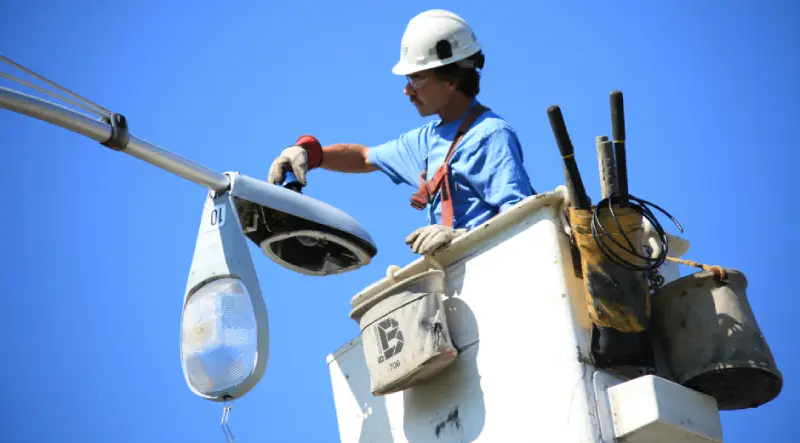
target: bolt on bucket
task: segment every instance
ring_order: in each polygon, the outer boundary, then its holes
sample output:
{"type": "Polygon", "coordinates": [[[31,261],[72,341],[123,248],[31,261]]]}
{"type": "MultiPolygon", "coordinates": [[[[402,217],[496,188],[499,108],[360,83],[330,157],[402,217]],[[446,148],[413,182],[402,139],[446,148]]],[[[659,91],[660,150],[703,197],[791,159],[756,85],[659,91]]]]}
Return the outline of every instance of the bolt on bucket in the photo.
{"type": "Polygon", "coordinates": [[[653,293],[653,337],[663,345],[665,359],[676,382],[716,398],[720,410],[735,410],[760,406],[776,398],[782,388],[783,379],[767,343],[757,323],[746,294],[747,280],[742,272],[725,268],[723,272],[708,270],[685,276],[662,287],[653,293]]]}
{"type": "Polygon", "coordinates": [[[438,270],[431,270],[397,281],[385,290],[354,308],[349,316],[360,324],[366,364],[371,378],[371,391],[373,395],[380,396],[406,389],[432,377],[454,362],[458,353],[451,339],[443,299],[445,288],[445,272],[438,270]]]}

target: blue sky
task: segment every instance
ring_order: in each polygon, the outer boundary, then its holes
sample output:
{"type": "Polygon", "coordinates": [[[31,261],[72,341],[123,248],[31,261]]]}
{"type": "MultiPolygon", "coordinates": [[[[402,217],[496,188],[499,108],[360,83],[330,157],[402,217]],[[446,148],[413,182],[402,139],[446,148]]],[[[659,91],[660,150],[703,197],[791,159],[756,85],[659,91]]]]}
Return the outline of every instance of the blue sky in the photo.
{"type": "MultiPolygon", "coordinates": [[[[0,2],[0,44],[3,54],[127,117],[134,134],[219,171],[236,170],[263,179],[274,156],[303,133],[313,133],[324,143],[347,141],[375,145],[423,123],[402,93],[403,79],[390,74],[407,20],[427,8],[448,8],[467,19],[485,45],[487,59],[480,100],[508,119],[520,135],[528,171],[537,190],[551,190],[564,181],[560,158],[545,112],[552,103],[562,107],[588,191],[598,201],[594,136],[609,133],[608,92],[620,88],[625,94],[630,189],[633,194],[659,204],[679,219],[692,246],[687,258],[743,270],[747,275],[752,306],[786,380],[780,398],[762,408],[722,413],[725,442],[789,442],[792,412],[800,395],[795,320],[800,307],[793,278],[800,243],[790,227],[798,225],[795,128],[800,107],[800,8],[795,1],[739,2],[706,1],[573,3],[549,2],[375,2],[191,2],[0,2]]],[[[184,383],[178,351],[180,309],[205,192],[201,187],[55,126],[4,111],[0,116],[0,143],[6,153],[3,269],[6,286],[0,367],[4,382],[3,423],[10,441],[50,442],[223,441],[218,423],[222,407],[193,396],[184,383]]],[[[424,214],[409,208],[410,187],[396,186],[379,173],[349,176],[313,170],[306,192],[351,214],[370,231],[380,250],[372,265],[354,273],[320,279],[296,275],[259,256],[254,257],[270,315],[271,347],[268,373],[254,391],[235,404],[230,422],[239,441],[314,442],[339,441],[325,356],[359,332],[348,316],[350,296],[382,276],[387,266],[414,259],[402,238],[425,222],[424,214]]]]}

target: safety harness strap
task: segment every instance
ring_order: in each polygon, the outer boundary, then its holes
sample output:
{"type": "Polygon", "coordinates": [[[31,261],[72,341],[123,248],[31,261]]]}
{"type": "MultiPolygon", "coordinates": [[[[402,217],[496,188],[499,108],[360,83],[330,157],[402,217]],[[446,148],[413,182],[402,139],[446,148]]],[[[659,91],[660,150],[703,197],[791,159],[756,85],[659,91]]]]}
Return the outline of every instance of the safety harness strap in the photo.
{"type": "Polygon", "coordinates": [[[443,164],[439,167],[430,180],[426,180],[427,172],[427,158],[425,168],[419,176],[420,185],[418,189],[411,197],[411,206],[416,209],[421,210],[431,203],[437,192],[441,190],[442,212],[442,219],[441,224],[452,228],[454,221],[454,215],[451,191],[449,167],[449,162],[459,142],[479,116],[490,109],[481,105],[477,105],[470,109],[461,123],[453,139],[443,164]]]}

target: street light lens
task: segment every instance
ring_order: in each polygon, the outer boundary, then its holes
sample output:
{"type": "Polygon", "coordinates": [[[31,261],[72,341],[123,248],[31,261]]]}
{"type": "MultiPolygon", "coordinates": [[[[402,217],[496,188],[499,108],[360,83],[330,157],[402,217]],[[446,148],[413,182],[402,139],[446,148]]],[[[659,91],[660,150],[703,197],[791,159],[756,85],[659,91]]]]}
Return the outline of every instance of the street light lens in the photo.
{"type": "Polygon", "coordinates": [[[245,286],[240,280],[233,278],[219,278],[208,283],[191,296],[188,300],[183,314],[181,328],[181,354],[188,381],[196,390],[206,395],[221,396],[245,380],[254,371],[257,355],[257,336],[256,321],[249,294],[245,286]]]}
{"type": "Polygon", "coordinates": [[[330,274],[352,269],[368,262],[369,258],[359,247],[348,240],[330,233],[326,233],[319,231],[302,230],[289,233],[278,234],[267,238],[259,244],[265,254],[282,264],[296,270],[319,274],[330,274]]]}

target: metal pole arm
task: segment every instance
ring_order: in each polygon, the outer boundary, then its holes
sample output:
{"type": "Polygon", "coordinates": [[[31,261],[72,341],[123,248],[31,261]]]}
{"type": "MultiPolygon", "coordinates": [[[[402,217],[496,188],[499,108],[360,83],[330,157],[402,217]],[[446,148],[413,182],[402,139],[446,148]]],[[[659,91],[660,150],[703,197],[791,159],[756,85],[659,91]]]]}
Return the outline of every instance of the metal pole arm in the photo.
{"type": "MultiPolygon", "coordinates": [[[[54,103],[0,86],[0,107],[56,125],[85,136],[102,144],[108,142],[112,136],[112,126],[103,122],[54,103]]],[[[118,150],[215,191],[223,191],[228,189],[230,185],[229,178],[224,174],[219,173],[129,134],[129,139],[125,147],[118,150]]]]}

